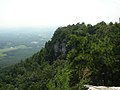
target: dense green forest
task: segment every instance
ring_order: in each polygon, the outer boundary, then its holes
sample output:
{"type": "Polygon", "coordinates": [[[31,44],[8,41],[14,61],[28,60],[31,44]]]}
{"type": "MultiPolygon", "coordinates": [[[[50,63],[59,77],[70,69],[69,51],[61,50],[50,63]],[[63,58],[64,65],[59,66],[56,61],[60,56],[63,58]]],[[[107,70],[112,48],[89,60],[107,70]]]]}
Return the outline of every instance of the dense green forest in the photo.
{"type": "Polygon", "coordinates": [[[15,65],[0,70],[0,90],[82,90],[84,89],[83,85],[88,84],[95,85],[116,86],[120,86],[120,23],[114,23],[110,22],[109,24],[107,24],[103,21],[95,25],[88,24],[82,23],[78,23],[75,25],[70,25],[63,27],[59,27],[55,32],[53,36],[50,41],[46,42],[45,47],[31,57],[15,65]]]}

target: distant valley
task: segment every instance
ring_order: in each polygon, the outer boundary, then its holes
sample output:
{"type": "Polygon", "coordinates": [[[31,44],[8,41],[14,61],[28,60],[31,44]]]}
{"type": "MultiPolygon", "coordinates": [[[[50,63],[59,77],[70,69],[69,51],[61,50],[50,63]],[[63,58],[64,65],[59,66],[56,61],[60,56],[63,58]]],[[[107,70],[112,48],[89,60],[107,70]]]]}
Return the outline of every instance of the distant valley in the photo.
{"type": "Polygon", "coordinates": [[[46,41],[50,40],[54,31],[53,30],[55,29],[42,29],[36,28],[38,29],[31,28],[33,29],[29,28],[22,28],[15,30],[16,29],[10,30],[6,29],[4,30],[0,30],[1,31],[0,34],[0,68],[2,68],[19,62],[22,60],[23,60],[28,57],[29,57],[40,50],[44,45],[46,41]]]}

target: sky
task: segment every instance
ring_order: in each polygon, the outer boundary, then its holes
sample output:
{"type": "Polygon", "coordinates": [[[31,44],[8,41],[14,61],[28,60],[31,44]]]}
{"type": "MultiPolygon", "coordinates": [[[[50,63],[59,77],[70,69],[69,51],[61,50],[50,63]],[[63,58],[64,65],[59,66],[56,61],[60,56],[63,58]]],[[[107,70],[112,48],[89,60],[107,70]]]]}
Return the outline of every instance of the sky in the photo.
{"type": "Polygon", "coordinates": [[[55,27],[64,26],[71,24],[75,24],[79,22],[81,23],[82,22],[93,24],[95,24],[101,21],[104,21],[108,23],[112,21],[113,22],[117,22],[119,21],[120,13],[120,0],[0,0],[0,28],[6,28],[25,27],[47,27],[51,26],[55,27]]]}

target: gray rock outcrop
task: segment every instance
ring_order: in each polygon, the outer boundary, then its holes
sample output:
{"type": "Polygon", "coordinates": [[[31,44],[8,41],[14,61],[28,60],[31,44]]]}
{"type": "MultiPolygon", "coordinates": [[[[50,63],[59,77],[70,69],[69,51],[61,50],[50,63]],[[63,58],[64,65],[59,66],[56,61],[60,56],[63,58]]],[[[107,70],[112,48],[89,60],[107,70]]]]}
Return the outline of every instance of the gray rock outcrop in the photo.
{"type": "Polygon", "coordinates": [[[89,85],[85,85],[83,86],[87,89],[85,90],[120,90],[120,87],[112,87],[100,86],[95,86],[89,85]]]}

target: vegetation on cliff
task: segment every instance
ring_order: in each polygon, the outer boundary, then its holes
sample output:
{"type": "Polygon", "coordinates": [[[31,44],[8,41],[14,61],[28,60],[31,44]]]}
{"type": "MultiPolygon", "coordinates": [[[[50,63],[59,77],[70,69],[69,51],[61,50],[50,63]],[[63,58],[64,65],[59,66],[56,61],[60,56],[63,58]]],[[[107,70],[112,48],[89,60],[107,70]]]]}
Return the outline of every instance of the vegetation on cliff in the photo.
{"type": "Polygon", "coordinates": [[[119,86],[120,84],[120,53],[119,55],[120,49],[120,24],[118,23],[111,23],[107,24],[103,21],[95,25],[88,24],[87,26],[85,23],[78,23],[75,25],[69,25],[65,27],[59,27],[55,32],[53,36],[50,41],[46,42],[45,47],[41,49],[38,53],[34,54],[32,57],[28,58],[24,61],[15,65],[11,66],[0,71],[0,90],[82,90],[84,84],[100,85],[113,86],[119,86]]]}

